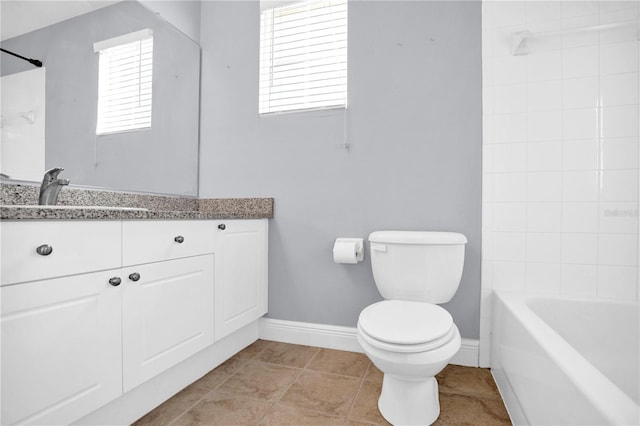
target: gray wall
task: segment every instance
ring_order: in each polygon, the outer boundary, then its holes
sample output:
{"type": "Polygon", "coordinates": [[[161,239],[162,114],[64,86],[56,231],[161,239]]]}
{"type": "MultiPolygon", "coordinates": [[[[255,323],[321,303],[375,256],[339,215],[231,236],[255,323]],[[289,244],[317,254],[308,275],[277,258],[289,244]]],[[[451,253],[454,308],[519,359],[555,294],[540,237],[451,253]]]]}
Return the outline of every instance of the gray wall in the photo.
{"type": "MultiPolygon", "coordinates": [[[[3,42],[2,47],[30,58],[40,59],[46,68],[46,133],[45,167],[61,166],[66,168],[61,177],[69,178],[73,184],[137,191],[197,196],[199,85],[200,46],[137,2],[122,2],[3,42]],[[95,135],[97,111],[98,55],[93,50],[93,43],[145,28],[154,29],[153,112],[151,129],[99,136],[95,135]]],[[[6,75],[33,68],[31,64],[2,53],[1,74],[6,75]]]]}
{"type": "Polygon", "coordinates": [[[346,114],[349,151],[342,149],[345,113],[341,110],[257,116],[259,29],[259,7],[257,2],[202,2],[201,44],[203,49],[200,192],[201,197],[275,196],[275,219],[271,221],[269,253],[269,318],[348,326],[355,326],[359,312],[367,305],[381,299],[373,281],[367,250],[365,262],[353,266],[332,263],[332,247],[335,237],[367,237],[371,231],[386,229],[459,231],[469,238],[462,284],[453,300],[446,305],[465,338],[478,338],[480,283],[481,193],[481,2],[349,2],[349,107],[346,114]]]}

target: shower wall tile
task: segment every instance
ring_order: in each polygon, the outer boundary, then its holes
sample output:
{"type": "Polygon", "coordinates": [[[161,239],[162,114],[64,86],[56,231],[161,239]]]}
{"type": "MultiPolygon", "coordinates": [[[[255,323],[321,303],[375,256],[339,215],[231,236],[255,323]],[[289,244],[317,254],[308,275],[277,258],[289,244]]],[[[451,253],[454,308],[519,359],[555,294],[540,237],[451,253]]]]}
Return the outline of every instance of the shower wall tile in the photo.
{"type": "Polygon", "coordinates": [[[601,49],[599,63],[600,74],[603,75],[621,73],[632,73],[638,71],[638,60],[637,41],[630,41],[622,43],[602,44],[601,49]]]}
{"type": "Polygon", "coordinates": [[[591,45],[592,46],[587,46],[564,49],[562,53],[562,78],[565,79],[598,76],[599,72],[598,68],[599,60],[599,47],[591,45]]]}
{"type": "Polygon", "coordinates": [[[526,233],[526,261],[529,263],[533,262],[552,263],[559,263],[561,258],[561,233],[526,233]]]}
{"type": "Polygon", "coordinates": [[[494,231],[505,232],[523,232],[526,228],[526,203],[521,202],[519,203],[495,203],[493,206],[493,219],[496,224],[493,229],[494,231]]]}
{"type": "Polygon", "coordinates": [[[628,300],[637,300],[638,296],[637,288],[638,276],[638,271],[637,267],[621,266],[598,266],[598,275],[597,296],[602,298],[628,300]]]}
{"type": "Polygon", "coordinates": [[[531,112],[526,115],[527,127],[526,129],[528,141],[551,141],[560,140],[562,137],[563,122],[562,111],[557,110],[553,111],[531,112]]]}
{"type": "Polygon", "coordinates": [[[528,262],[525,275],[525,290],[532,293],[540,293],[557,295],[560,294],[561,286],[561,265],[558,263],[534,263],[528,262]]]}
{"type": "Polygon", "coordinates": [[[563,208],[561,203],[548,202],[544,203],[538,202],[528,202],[526,205],[526,232],[559,232],[562,230],[563,208]]]}
{"type": "Polygon", "coordinates": [[[638,201],[638,170],[606,170],[600,173],[601,177],[600,188],[600,201],[604,202],[621,201],[625,201],[634,202],[638,201]]]}
{"type": "Polygon", "coordinates": [[[594,265],[568,264],[561,264],[561,277],[560,294],[565,296],[582,297],[597,297],[598,267],[594,265]]]}
{"type": "MultiPolygon", "coordinates": [[[[482,290],[485,295],[497,290],[572,296],[638,300],[640,291],[638,234],[640,139],[640,43],[637,38],[640,2],[634,1],[483,1],[483,46],[484,184],[491,188],[483,188],[483,259],[482,290]],[[511,53],[514,33],[528,31],[534,35],[527,40],[527,51],[517,57],[511,53]],[[616,26],[591,30],[585,28],[609,24],[616,26]]],[[[488,332],[480,335],[480,360],[488,360],[488,332]]],[[[485,330],[491,317],[491,305],[482,309],[481,329],[485,330]]]]}
{"type": "Polygon", "coordinates": [[[602,113],[601,124],[602,128],[600,132],[603,138],[634,137],[638,136],[639,113],[638,104],[632,105],[602,107],[602,113]]]}
{"type": "Polygon", "coordinates": [[[498,261],[517,262],[525,262],[526,244],[526,240],[525,233],[517,232],[502,232],[496,231],[493,235],[493,259],[498,261]]]}
{"type": "Polygon", "coordinates": [[[631,234],[608,234],[600,233],[598,237],[598,262],[600,265],[619,266],[637,266],[638,260],[637,252],[638,248],[638,236],[631,234]]]}
{"type": "Polygon", "coordinates": [[[516,262],[494,261],[493,264],[493,290],[501,290],[522,292],[525,288],[525,262],[516,262]]]}
{"type": "Polygon", "coordinates": [[[559,80],[548,80],[550,81],[530,82],[527,85],[526,101],[527,107],[527,111],[531,112],[536,111],[561,110],[562,104],[562,82],[559,80]]]}
{"type": "Polygon", "coordinates": [[[493,154],[494,156],[493,165],[495,173],[514,172],[525,172],[527,168],[527,143],[512,143],[510,144],[505,144],[495,145],[493,154]]]}
{"type": "Polygon", "coordinates": [[[560,141],[553,141],[549,142],[531,142],[527,144],[527,172],[542,171],[558,171],[562,170],[562,145],[560,141]]]}
{"type": "Polygon", "coordinates": [[[589,202],[598,201],[599,175],[598,171],[567,171],[562,173],[562,200],[565,202],[589,202]]]}
{"type": "Polygon", "coordinates": [[[537,55],[527,56],[526,59],[527,63],[526,68],[528,82],[544,81],[549,80],[559,80],[562,76],[562,55],[560,50],[551,50],[553,51],[541,52],[537,55]]]}
{"type": "Polygon", "coordinates": [[[566,171],[591,170],[597,170],[599,165],[600,153],[600,142],[596,139],[589,139],[585,140],[580,140],[564,141],[562,144],[562,169],[566,171]]]}
{"type": "Polygon", "coordinates": [[[606,170],[617,169],[638,169],[639,161],[639,146],[637,138],[614,138],[610,139],[602,139],[601,160],[602,168],[606,170]]]}
{"type": "Polygon", "coordinates": [[[599,120],[597,108],[586,108],[584,109],[568,109],[563,111],[562,116],[562,136],[563,140],[588,139],[598,138],[598,126],[599,120]]]}
{"type": "Polygon", "coordinates": [[[625,202],[609,203],[603,202],[599,204],[598,221],[598,229],[600,232],[607,233],[638,234],[639,229],[638,224],[638,202],[625,202]]]}
{"type": "Polygon", "coordinates": [[[599,82],[598,77],[592,76],[594,77],[577,78],[564,80],[562,83],[562,106],[567,109],[582,108],[595,108],[598,106],[599,98],[599,82]]]}
{"type": "Polygon", "coordinates": [[[636,105],[638,102],[638,73],[625,73],[621,74],[603,75],[600,79],[600,96],[602,106],[631,105],[636,105]]]}
{"type": "Polygon", "coordinates": [[[559,172],[529,172],[527,175],[527,201],[532,202],[560,202],[562,198],[562,174],[559,172]]]}
{"type": "Polygon", "coordinates": [[[598,234],[592,233],[563,233],[561,247],[562,252],[561,257],[561,263],[566,264],[597,264],[598,256],[598,234]]]}
{"type": "Polygon", "coordinates": [[[562,204],[562,232],[567,233],[597,233],[599,228],[599,205],[595,202],[580,202],[572,203],[566,202],[562,204]]]}
{"type": "Polygon", "coordinates": [[[517,113],[521,113],[526,112],[527,108],[526,100],[527,98],[527,86],[524,84],[515,84],[513,85],[497,86],[493,88],[494,102],[494,108],[493,112],[496,114],[517,113]]]}

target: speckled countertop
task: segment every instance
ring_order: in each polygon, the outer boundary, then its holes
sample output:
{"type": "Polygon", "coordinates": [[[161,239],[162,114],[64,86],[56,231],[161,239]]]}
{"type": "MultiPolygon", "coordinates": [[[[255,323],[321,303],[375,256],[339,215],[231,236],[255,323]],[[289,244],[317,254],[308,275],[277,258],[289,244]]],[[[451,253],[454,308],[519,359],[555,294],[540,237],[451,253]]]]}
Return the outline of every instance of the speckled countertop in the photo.
{"type": "Polygon", "coordinates": [[[5,220],[51,219],[70,220],[110,220],[155,219],[172,220],[195,219],[207,220],[216,219],[240,219],[273,218],[274,198],[245,198],[201,199],[186,197],[130,193],[79,188],[64,188],[59,197],[58,206],[37,206],[39,187],[26,184],[0,183],[0,219],[5,220]]]}

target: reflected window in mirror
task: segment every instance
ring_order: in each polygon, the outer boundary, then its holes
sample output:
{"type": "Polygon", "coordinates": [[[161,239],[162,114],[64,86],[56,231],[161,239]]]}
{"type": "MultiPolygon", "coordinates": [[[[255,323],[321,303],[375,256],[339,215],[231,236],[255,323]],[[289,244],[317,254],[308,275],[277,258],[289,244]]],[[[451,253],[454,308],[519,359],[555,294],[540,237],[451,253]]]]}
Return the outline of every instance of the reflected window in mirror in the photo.
{"type": "Polygon", "coordinates": [[[94,51],[99,53],[97,122],[96,135],[100,135],[151,128],[152,106],[153,46],[153,32],[149,28],[99,42],[94,44],[94,51]]]}

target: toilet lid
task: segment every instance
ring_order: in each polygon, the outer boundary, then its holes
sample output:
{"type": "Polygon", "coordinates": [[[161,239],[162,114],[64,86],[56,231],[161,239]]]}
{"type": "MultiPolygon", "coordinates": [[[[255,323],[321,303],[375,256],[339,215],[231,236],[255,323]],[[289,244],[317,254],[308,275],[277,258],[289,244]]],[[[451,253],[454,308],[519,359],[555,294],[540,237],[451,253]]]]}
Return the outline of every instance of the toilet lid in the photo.
{"type": "Polygon", "coordinates": [[[359,317],[359,325],[368,335],[378,340],[395,344],[416,344],[428,342],[442,337],[450,331],[453,326],[453,320],[450,314],[444,309],[437,305],[421,302],[394,300],[385,300],[369,306],[362,311],[359,317]]]}

